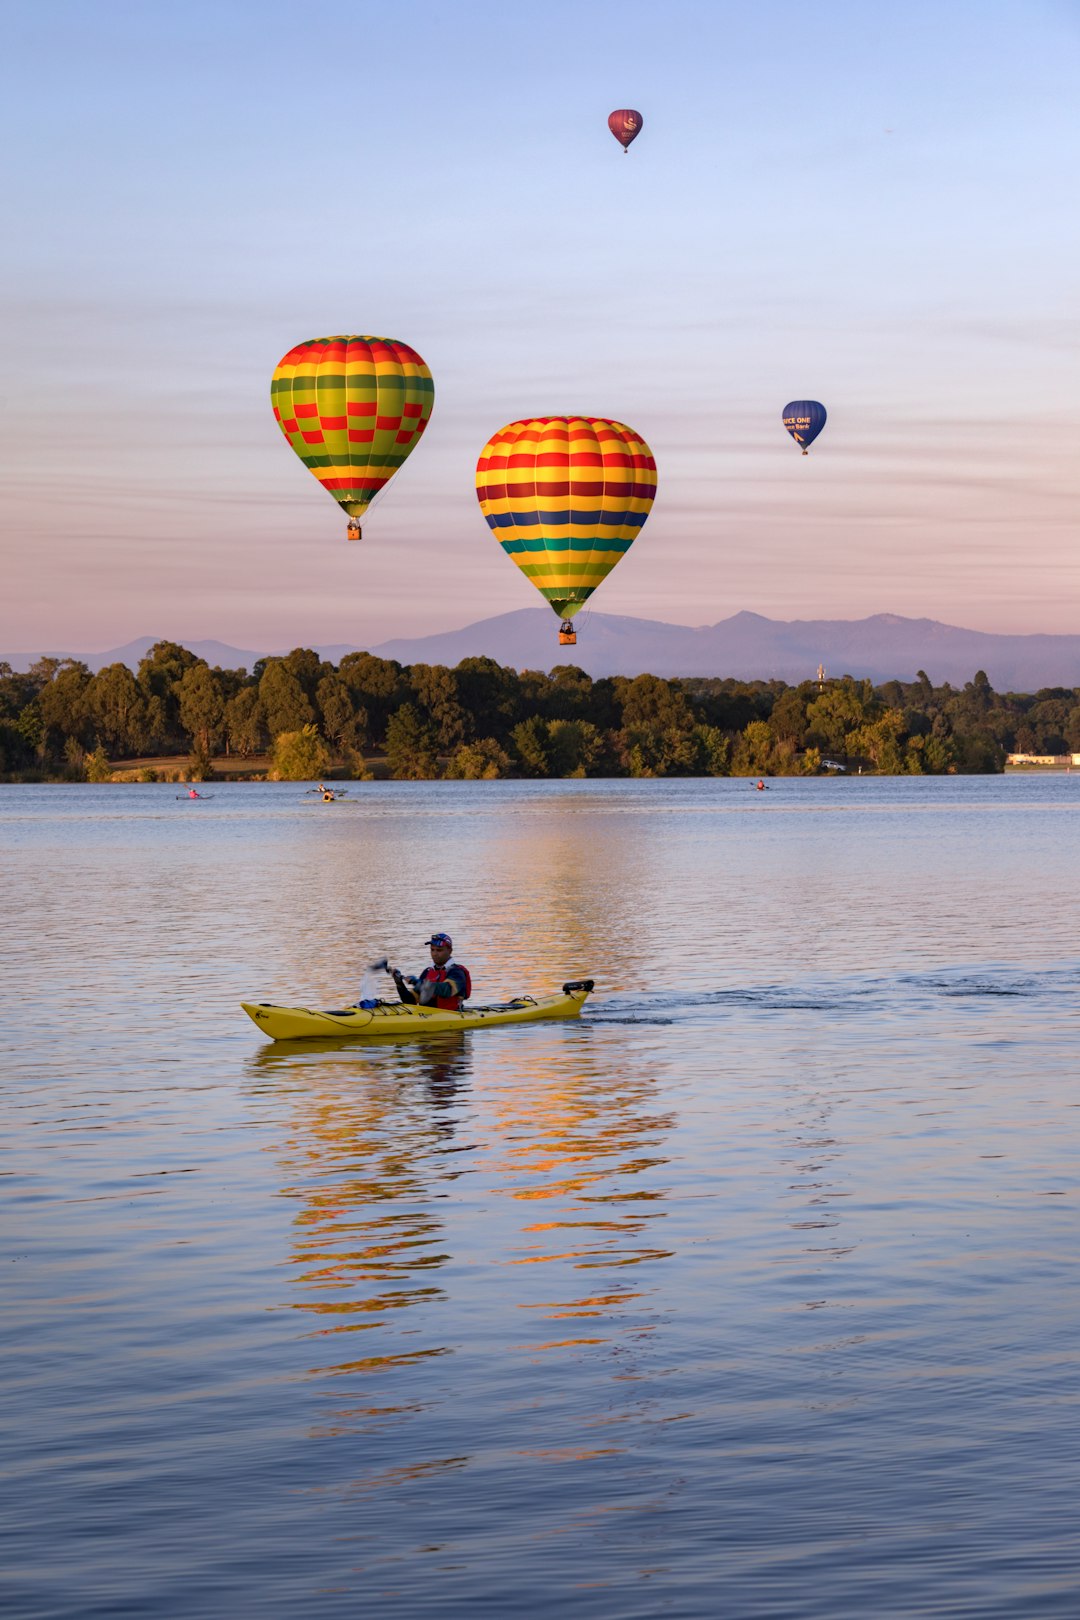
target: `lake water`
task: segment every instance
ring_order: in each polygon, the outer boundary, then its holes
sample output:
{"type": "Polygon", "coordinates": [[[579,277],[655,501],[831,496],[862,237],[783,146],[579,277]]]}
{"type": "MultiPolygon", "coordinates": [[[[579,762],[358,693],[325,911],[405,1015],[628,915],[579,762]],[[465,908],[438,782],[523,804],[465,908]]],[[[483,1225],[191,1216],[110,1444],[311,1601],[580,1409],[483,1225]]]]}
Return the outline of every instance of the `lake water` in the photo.
{"type": "Polygon", "coordinates": [[[360,784],[331,806],[289,784],[213,786],[209,803],[178,803],[174,786],[0,787],[3,1162],[0,1180],[3,1554],[0,1599],[15,1616],[685,1617],[1074,1616],[1080,1611],[1080,1042],[1076,889],[1080,775],[1035,778],[781,781],[760,795],[746,781],[360,784]],[[380,1045],[272,1046],[238,1009],[241,998],[336,1006],[357,996],[365,964],[384,954],[418,972],[431,930],[450,929],[481,1001],[593,975],[598,986],[580,1021],[380,1045]]]}

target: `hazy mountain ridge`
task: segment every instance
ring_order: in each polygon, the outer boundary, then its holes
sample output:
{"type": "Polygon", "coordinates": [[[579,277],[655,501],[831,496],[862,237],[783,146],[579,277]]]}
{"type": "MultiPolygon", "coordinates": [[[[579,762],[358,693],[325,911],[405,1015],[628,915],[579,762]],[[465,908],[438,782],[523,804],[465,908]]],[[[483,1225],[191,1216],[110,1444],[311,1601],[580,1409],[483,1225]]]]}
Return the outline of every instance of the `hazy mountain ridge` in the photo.
{"type": "MultiPolygon", "coordinates": [[[[486,656],[511,667],[549,669],[557,663],[576,663],[591,675],[728,676],[740,679],[778,679],[793,683],[813,677],[820,662],[830,675],[849,674],[874,680],[911,679],[923,668],[935,683],[963,684],[982,668],[999,691],[1033,691],[1050,686],[1080,687],[1080,635],[994,634],[885,613],[858,620],[776,621],[745,611],[710,626],[691,627],[600,613],[580,617],[578,646],[560,648],[553,615],[545,608],[525,608],[476,622],[460,629],[416,638],[396,638],[362,649],[346,644],[318,645],[319,655],[336,663],[349,651],[364,650],[405,663],[455,664],[469,656],[486,656]]],[[[251,669],[258,658],[270,655],[210,640],[183,643],[213,666],[251,669]]],[[[50,654],[79,657],[93,670],[120,661],[134,668],[157,638],[141,637],[125,645],[96,654],[50,654]]],[[[12,667],[24,671],[40,654],[8,655],[12,667]]]]}

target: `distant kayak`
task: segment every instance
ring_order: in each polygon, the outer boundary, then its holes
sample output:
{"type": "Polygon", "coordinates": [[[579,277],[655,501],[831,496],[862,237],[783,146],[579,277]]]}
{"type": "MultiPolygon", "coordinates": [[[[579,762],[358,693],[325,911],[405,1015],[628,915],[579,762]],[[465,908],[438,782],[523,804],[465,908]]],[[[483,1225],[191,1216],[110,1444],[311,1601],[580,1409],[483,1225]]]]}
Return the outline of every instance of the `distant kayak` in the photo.
{"type": "Polygon", "coordinates": [[[538,997],[522,996],[505,1003],[483,1006],[467,1006],[458,1012],[396,1002],[379,1002],[371,1008],[350,1007],[322,1011],[299,1007],[283,1007],[272,1004],[240,1003],[247,1014],[264,1034],[277,1041],[317,1038],[373,1039],[388,1036],[414,1036],[452,1031],[577,1017],[594,984],[592,979],[565,983],[560,993],[538,997]]]}
{"type": "Polygon", "coordinates": [[[214,795],[189,794],[175,795],[178,802],[208,802],[214,798],[214,795]]]}

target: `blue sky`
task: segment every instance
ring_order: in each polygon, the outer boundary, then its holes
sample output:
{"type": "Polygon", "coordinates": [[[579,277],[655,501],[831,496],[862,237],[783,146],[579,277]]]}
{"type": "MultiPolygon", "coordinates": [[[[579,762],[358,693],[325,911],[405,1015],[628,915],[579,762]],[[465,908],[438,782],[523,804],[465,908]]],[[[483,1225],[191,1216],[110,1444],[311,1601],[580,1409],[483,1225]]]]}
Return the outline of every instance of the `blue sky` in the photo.
{"type": "Polygon", "coordinates": [[[8,235],[0,273],[5,359],[1,647],[104,647],[144,632],[264,646],[424,633],[540,601],[487,531],[472,492],[476,456],[493,431],[520,415],[572,412],[619,417],[646,436],[658,460],[660,493],[640,540],[593,600],[606,611],[706,624],[745,608],[776,617],[853,617],[884,610],[1002,631],[1077,630],[1080,470],[1072,421],[1080,343],[1077,313],[1080,6],[1048,0],[879,6],[864,3],[552,3],[538,9],[429,0],[391,4],[35,0],[7,6],[2,90],[8,235]],[[436,379],[436,410],[425,438],[370,518],[361,547],[345,545],[341,515],[281,439],[267,403],[272,367],[300,339],[347,331],[399,337],[423,353],[436,379]],[[781,406],[799,396],[824,400],[830,421],[811,458],[800,458],[779,424],[781,406]],[[640,108],[645,130],[625,158],[605,127],[609,109],[640,108]]]}

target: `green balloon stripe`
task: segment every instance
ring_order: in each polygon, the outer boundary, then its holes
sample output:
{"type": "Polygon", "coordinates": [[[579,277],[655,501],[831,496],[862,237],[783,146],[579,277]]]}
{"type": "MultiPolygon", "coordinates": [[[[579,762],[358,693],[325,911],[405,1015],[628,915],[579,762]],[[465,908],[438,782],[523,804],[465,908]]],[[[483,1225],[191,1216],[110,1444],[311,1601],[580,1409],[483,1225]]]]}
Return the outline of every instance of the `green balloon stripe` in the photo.
{"type": "MultiPolygon", "coordinates": [[[[312,396],[331,390],[359,395],[394,390],[434,396],[433,379],[416,376],[397,376],[389,374],[322,375],[314,376],[280,377],[271,383],[271,398],[285,396],[293,399],[304,394],[312,396]]],[[[302,403],[311,401],[302,399],[302,403]]]]}
{"type": "Polygon", "coordinates": [[[337,467],[362,468],[376,474],[380,468],[395,471],[402,466],[407,458],[407,454],[370,456],[370,446],[350,446],[339,455],[311,455],[304,451],[296,451],[305,466],[317,474],[319,469],[337,467]]]}

